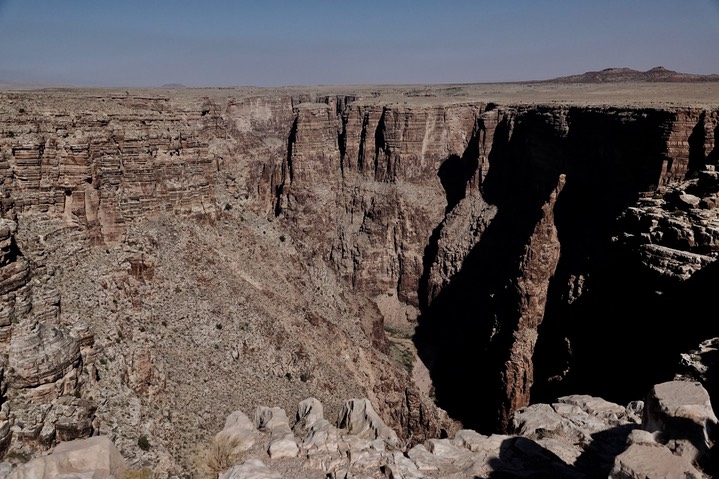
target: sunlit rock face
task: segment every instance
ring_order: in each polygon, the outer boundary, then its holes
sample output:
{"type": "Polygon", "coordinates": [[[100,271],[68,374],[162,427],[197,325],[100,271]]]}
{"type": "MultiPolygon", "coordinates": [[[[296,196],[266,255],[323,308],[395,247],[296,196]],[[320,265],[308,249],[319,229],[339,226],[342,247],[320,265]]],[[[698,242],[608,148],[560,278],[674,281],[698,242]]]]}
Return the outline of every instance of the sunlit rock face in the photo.
{"type": "Polygon", "coordinates": [[[490,102],[491,98],[391,96],[366,90],[341,95],[291,90],[184,90],[131,92],[77,91],[6,93],[0,94],[0,162],[3,214],[0,232],[0,334],[3,368],[2,446],[33,450],[51,446],[62,434],[83,435],[113,431],[125,456],[148,454],[134,448],[140,434],[157,443],[152,461],[178,461],[166,446],[180,436],[179,450],[189,453],[196,426],[174,426],[194,413],[220,428],[225,416],[239,407],[252,411],[259,400],[288,409],[302,397],[317,396],[334,415],[347,397],[369,397],[383,420],[403,438],[417,442],[459,429],[459,423],[486,433],[508,430],[513,412],[536,401],[579,392],[623,402],[639,397],[673,367],[679,354],[714,336],[698,319],[688,319],[686,329],[644,342],[637,340],[684,302],[690,318],[698,317],[704,291],[711,282],[717,239],[715,224],[718,111],[700,107],[588,106],[490,102]],[[76,418],[76,426],[59,426],[58,414],[76,418]]]}

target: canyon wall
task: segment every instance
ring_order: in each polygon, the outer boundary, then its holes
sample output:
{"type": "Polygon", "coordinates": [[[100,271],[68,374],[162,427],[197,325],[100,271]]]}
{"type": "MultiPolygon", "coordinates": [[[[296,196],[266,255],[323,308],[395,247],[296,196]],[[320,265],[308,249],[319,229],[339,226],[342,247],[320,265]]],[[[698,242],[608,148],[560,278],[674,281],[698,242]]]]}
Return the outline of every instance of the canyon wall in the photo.
{"type": "MultiPolygon", "coordinates": [[[[436,403],[464,425],[485,431],[506,429],[512,411],[533,401],[571,392],[612,394],[606,382],[629,357],[619,340],[604,373],[592,379],[586,375],[599,369],[599,349],[586,346],[598,338],[611,342],[620,326],[642,316],[657,286],[633,255],[632,249],[617,245],[618,216],[634,206],[643,192],[664,192],[717,161],[719,111],[705,108],[598,107],[496,104],[484,101],[391,101],[369,95],[319,95],[285,91],[274,94],[203,90],[168,93],[70,91],[0,94],[0,163],[7,214],[3,267],[3,358],[9,368],[3,378],[15,431],[31,429],[21,417],[30,405],[15,405],[28,388],[55,389],[44,398],[56,408],[75,398],[76,385],[96,377],[92,333],[70,331],[74,319],[63,318],[62,303],[75,294],[71,283],[62,283],[55,297],[41,284],[70,254],[88,258],[113,245],[133,244],[134,227],[168,217],[189,218],[211,230],[223,222],[251,222],[297,249],[293,260],[265,269],[293,280],[292,288],[319,284],[307,301],[317,302],[329,275],[338,278],[337,295],[324,298],[339,324],[355,323],[374,352],[363,367],[379,368],[357,382],[382,399],[384,418],[408,438],[449,428],[421,389],[402,386],[402,372],[382,373],[382,355],[391,349],[384,329],[416,327],[413,339],[418,355],[430,373],[436,403]],[[34,349],[55,345],[47,366],[25,366],[34,349]],[[29,305],[31,274],[39,283],[36,296],[53,307],[29,305]],[[337,305],[351,296],[364,299],[343,310],[337,305]],[[616,315],[619,299],[630,301],[630,310],[616,315]],[[308,279],[310,271],[323,271],[321,279],[308,279]],[[636,291],[617,296],[619,285],[636,291]]],[[[139,249],[125,259],[135,280],[149,284],[161,258],[139,249]]],[[[649,350],[631,355],[636,372],[652,361],[667,362],[649,350]]],[[[49,422],[40,419],[28,435],[51,443],[49,422]]],[[[640,394],[659,379],[651,373],[621,394],[640,394]]],[[[135,358],[140,363],[163,362],[146,351],[135,358]]],[[[253,260],[275,265],[271,248],[253,260]]],[[[306,310],[287,313],[289,319],[310,317],[306,310]]],[[[638,320],[629,330],[635,333],[648,323],[638,320]]],[[[159,234],[157,243],[180,240],[159,234]]]]}

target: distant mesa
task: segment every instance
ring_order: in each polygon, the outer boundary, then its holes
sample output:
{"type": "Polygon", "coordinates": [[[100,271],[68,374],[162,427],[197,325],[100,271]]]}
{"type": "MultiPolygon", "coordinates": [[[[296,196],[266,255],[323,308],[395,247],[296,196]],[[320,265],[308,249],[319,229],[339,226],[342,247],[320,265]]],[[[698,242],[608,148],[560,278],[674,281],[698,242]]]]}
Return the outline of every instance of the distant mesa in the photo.
{"type": "Polygon", "coordinates": [[[624,82],[702,82],[719,81],[719,74],[706,75],[683,73],[670,70],[662,66],[658,66],[644,72],[628,68],[609,68],[598,71],[592,71],[581,74],[555,78],[547,81],[553,83],[601,83],[624,82]]]}
{"type": "Polygon", "coordinates": [[[180,83],[166,83],[168,84],[164,84],[159,88],[174,89],[184,89],[189,88],[185,85],[180,83]]]}

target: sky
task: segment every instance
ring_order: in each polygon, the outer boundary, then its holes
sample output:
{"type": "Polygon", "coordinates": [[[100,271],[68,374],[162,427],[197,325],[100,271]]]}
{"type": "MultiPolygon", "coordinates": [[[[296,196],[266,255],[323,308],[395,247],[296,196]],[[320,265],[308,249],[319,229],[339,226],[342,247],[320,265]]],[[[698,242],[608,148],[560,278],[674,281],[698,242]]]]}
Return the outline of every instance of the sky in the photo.
{"type": "Polygon", "coordinates": [[[174,83],[190,86],[285,86],[290,85],[476,83],[539,80],[614,67],[644,70],[657,66],[688,73],[719,73],[719,0],[528,0],[524,1],[446,0],[362,0],[348,1],[313,0],[205,1],[175,0],[0,0],[0,82],[87,86],[157,86],[174,83]]]}

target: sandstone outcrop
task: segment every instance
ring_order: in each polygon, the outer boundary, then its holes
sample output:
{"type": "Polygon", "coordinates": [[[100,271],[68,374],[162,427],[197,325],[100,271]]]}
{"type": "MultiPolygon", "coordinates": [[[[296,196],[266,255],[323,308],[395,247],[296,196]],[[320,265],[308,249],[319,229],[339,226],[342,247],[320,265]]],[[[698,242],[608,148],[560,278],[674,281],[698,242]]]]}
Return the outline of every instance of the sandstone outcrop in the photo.
{"type": "Polygon", "coordinates": [[[84,477],[91,477],[97,479],[120,479],[124,477],[127,467],[123,458],[112,442],[105,436],[95,437],[60,443],[50,455],[36,458],[25,464],[18,467],[9,474],[8,479],[56,479],[84,477]]]}
{"type": "Polygon", "coordinates": [[[680,456],[673,455],[668,449],[651,445],[633,444],[617,457],[616,463],[609,476],[612,479],[666,478],[682,477],[689,479],[702,479],[707,477],[692,466],[688,460],[680,456]]]}
{"type": "Polygon", "coordinates": [[[299,449],[289,425],[289,421],[285,412],[280,408],[275,407],[271,408],[263,407],[258,407],[255,412],[255,426],[261,431],[267,431],[270,436],[267,449],[270,458],[296,457],[299,451],[299,449]]]}
{"type": "Polygon", "coordinates": [[[225,444],[231,445],[231,453],[234,454],[251,448],[255,442],[255,427],[254,422],[249,419],[245,414],[240,411],[235,411],[227,417],[224,429],[215,435],[215,442],[225,444]]]}
{"type": "Polygon", "coordinates": [[[674,381],[655,385],[650,392],[645,403],[643,423],[644,430],[658,434],[659,440],[677,455],[685,457],[691,461],[696,461],[707,454],[713,442],[710,438],[710,432],[715,430],[719,422],[714,413],[708,393],[698,382],[674,381]]]}
{"type": "Polygon", "coordinates": [[[242,464],[234,466],[233,468],[220,476],[220,479],[280,479],[283,477],[278,473],[274,473],[258,459],[249,459],[242,464]]]}
{"type": "Polygon", "coordinates": [[[346,402],[340,414],[340,418],[338,422],[338,427],[345,429],[351,434],[360,438],[370,440],[380,440],[390,446],[396,447],[400,442],[395,432],[388,427],[377,414],[368,399],[353,399],[346,402]]]}
{"type": "MultiPolygon", "coordinates": [[[[703,425],[703,418],[711,422],[715,415],[706,400],[706,391],[697,383],[678,381],[655,385],[646,402],[637,401],[626,407],[593,396],[577,395],[563,397],[553,404],[537,404],[519,409],[511,418],[513,434],[485,436],[472,430],[459,430],[451,440],[434,438],[412,446],[388,443],[372,434],[367,437],[367,427],[349,427],[346,417],[340,417],[335,427],[322,417],[321,404],[315,398],[300,402],[295,427],[296,441],[301,447],[298,457],[279,461],[271,458],[265,450],[251,449],[241,463],[226,471],[222,478],[248,477],[251,472],[261,477],[318,477],[351,478],[378,477],[403,478],[530,477],[581,478],[599,477],[626,478],[655,477],[708,477],[698,467],[706,448],[697,456],[683,441],[693,441],[695,429],[703,425]],[[689,415],[693,419],[683,422],[689,415]]],[[[699,441],[704,445],[713,444],[705,428],[699,441]]],[[[367,399],[352,399],[346,405],[371,405],[367,399]]],[[[273,437],[271,432],[254,431],[263,437],[273,437]]],[[[268,411],[272,408],[261,407],[257,410],[268,411]]]]}
{"type": "Polygon", "coordinates": [[[642,429],[642,434],[633,434],[628,437],[628,448],[617,457],[610,474],[611,478],[624,479],[644,477],[681,477],[704,478],[710,476],[697,467],[713,472],[716,468],[709,453],[716,440],[715,431],[717,420],[711,405],[707,391],[698,383],[690,381],[671,381],[655,385],[647,396],[643,414],[642,429]]]}

